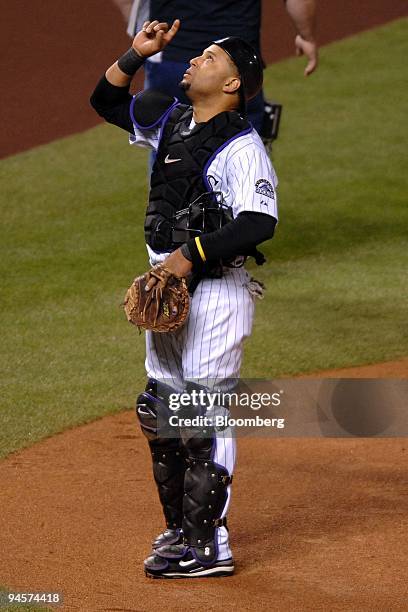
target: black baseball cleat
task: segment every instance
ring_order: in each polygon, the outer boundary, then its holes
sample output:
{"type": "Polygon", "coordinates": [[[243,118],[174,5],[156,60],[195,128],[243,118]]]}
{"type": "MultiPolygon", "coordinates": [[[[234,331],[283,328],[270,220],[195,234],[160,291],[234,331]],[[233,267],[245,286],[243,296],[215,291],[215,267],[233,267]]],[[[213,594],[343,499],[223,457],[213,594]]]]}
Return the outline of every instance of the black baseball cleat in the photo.
{"type": "Polygon", "coordinates": [[[234,571],[234,564],[232,558],[216,561],[206,564],[197,560],[193,549],[183,544],[166,545],[155,550],[153,555],[149,556],[144,563],[145,575],[150,578],[160,578],[165,579],[211,577],[224,577],[232,575],[234,571]]]}
{"type": "Polygon", "coordinates": [[[167,528],[161,533],[156,537],[152,543],[153,551],[160,547],[165,545],[169,545],[180,544],[183,542],[183,531],[179,528],[173,529],[167,528]]]}

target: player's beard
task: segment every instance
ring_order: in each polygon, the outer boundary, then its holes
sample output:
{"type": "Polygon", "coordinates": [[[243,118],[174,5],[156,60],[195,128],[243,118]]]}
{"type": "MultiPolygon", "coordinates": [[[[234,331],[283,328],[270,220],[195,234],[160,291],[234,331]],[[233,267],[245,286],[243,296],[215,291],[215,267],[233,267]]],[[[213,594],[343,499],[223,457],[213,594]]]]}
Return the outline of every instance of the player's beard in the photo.
{"type": "Polygon", "coordinates": [[[189,91],[191,86],[191,83],[187,82],[184,78],[178,85],[179,88],[184,91],[185,94],[190,101],[191,102],[192,101],[191,96],[189,91]]]}
{"type": "Polygon", "coordinates": [[[178,87],[179,87],[185,92],[187,92],[190,88],[191,84],[189,83],[184,79],[181,79],[183,80],[179,82],[178,87]]]}

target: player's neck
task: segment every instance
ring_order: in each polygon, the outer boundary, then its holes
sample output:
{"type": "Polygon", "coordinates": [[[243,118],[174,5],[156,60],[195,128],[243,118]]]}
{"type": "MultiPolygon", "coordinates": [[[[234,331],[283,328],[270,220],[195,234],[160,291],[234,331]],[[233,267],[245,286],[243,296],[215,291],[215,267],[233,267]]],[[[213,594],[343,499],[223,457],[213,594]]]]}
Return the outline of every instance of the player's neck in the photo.
{"type": "Polygon", "coordinates": [[[193,118],[196,123],[202,123],[208,121],[220,113],[231,110],[228,106],[227,108],[223,101],[217,104],[208,104],[208,101],[198,102],[194,102],[192,106],[193,106],[193,118]]]}

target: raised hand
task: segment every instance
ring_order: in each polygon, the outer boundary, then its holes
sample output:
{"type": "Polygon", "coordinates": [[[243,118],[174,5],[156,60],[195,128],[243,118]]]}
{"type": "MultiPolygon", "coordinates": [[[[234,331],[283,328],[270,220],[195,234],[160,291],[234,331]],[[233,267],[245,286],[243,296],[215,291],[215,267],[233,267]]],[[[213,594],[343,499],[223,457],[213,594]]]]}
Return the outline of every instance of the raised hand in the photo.
{"type": "Polygon", "coordinates": [[[180,20],[176,18],[170,28],[166,22],[152,21],[146,21],[143,25],[142,30],[138,32],[133,41],[132,46],[135,51],[142,57],[149,57],[161,51],[173,38],[177,32],[180,26],[180,20]]]}

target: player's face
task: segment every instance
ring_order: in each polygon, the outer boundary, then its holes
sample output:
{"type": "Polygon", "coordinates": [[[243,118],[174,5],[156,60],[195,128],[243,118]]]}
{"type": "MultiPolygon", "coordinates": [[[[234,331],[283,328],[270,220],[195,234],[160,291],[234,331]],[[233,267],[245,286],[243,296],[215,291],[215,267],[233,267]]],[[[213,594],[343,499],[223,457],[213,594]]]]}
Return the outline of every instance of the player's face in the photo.
{"type": "Polygon", "coordinates": [[[214,97],[224,92],[233,93],[237,92],[240,85],[240,81],[237,69],[225,51],[217,45],[211,45],[204,50],[202,55],[192,59],[190,62],[190,66],[184,75],[180,85],[186,92],[189,97],[193,102],[201,97],[209,98],[214,97]]]}

